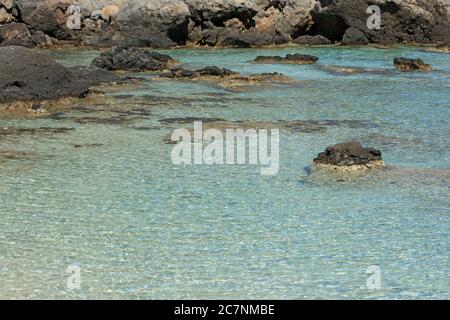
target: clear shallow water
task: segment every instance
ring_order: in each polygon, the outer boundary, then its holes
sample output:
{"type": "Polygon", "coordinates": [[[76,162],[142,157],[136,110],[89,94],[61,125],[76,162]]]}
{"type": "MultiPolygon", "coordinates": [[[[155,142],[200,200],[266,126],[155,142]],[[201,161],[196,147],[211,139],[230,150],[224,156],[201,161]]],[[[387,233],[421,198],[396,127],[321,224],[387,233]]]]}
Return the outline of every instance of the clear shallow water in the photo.
{"type": "MultiPolygon", "coordinates": [[[[448,299],[450,261],[450,56],[411,48],[382,49],[368,48],[284,48],[269,50],[175,50],[166,52],[191,67],[217,65],[246,73],[278,71],[304,82],[235,94],[206,84],[145,80],[138,87],[117,89],[102,99],[88,99],[79,103],[95,111],[77,109],[54,118],[0,120],[0,127],[74,128],[64,133],[43,132],[0,135],[0,298],[140,298],[150,299],[205,298],[273,298],[282,299],[325,298],[330,299],[429,298],[448,299]],[[280,173],[272,177],[261,177],[256,166],[202,166],[180,167],[172,165],[170,155],[173,146],[162,143],[172,129],[186,126],[181,124],[161,125],[158,121],[167,117],[217,117],[229,120],[341,120],[317,133],[282,131],[280,146],[280,173]],[[308,170],[311,160],[328,145],[357,138],[365,144],[382,150],[385,161],[396,167],[382,172],[359,176],[326,175],[308,170]],[[339,74],[327,72],[326,66],[347,66],[392,70],[392,58],[399,55],[423,58],[437,69],[431,73],[339,74]],[[247,62],[260,54],[285,54],[295,52],[312,53],[321,57],[317,66],[254,65],[247,62]],[[71,291],[66,286],[67,268],[70,264],[81,267],[82,289],[71,291]],[[381,270],[382,290],[368,291],[366,268],[377,264],[381,270]],[[345,125],[345,120],[360,120],[359,125],[345,125]]],[[[90,51],[52,51],[52,55],[66,65],[88,64],[97,53],[90,51]]]]}

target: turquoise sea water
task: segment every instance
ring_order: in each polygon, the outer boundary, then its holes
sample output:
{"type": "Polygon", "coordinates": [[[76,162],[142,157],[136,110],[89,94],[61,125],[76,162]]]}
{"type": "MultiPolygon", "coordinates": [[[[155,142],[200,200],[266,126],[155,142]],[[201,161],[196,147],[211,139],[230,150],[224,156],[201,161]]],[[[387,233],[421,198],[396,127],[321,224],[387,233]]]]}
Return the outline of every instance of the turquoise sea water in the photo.
{"type": "MultiPolygon", "coordinates": [[[[230,92],[208,84],[168,81],[151,81],[150,75],[140,75],[143,79],[140,84],[108,91],[105,97],[81,101],[74,110],[36,119],[0,119],[0,128],[42,128],[37,132],[22,130],[0,135],[0,298],[29,298],[256,299],[383,299],[449,299],[450,284],[450,55],[423,51],[419,48],[401,47],[392,49],[323,47],[307,48],[192,50],[165,51],[190,68],[215,65],[246,73],[278,71],[301,81],[297,84],[269,86],[242,92],[230,92]],[[170,156],[173,146],[163,142],[173,129],[193,126],[189,124],[161,124],[159,120],[174,117],[202,117],[232,120],[331,120],[314,132],[281,130],[279,175],[262,177],[257,166],[173,166],[170,156]],[[381,150],[389,169],[374,173],[342,176],[309,170],[311,160],[328,145],[353,139],[381,150]],[[320,59],[318,65],[256,65],[248,62],[258,55],[296,53],[316,54],[320,59]],[[396,56],[418,57],[433,65],[436,71],[423,73],[400,73],[392,68],[392,59],[396,56]],[[81,289],[69,290],[66,284],[69,265],[81,269],[81,289]],[[374,265],[381,269],[381,290],[369,290],[367,268],[374,265]],[[358,67],[372,70],[352,74],[338,73],[333,66],[358,67]],[[72,129],[57,133],[48,131],[47,127],[72,129]]],[[[58,61],[66,65],[88,64],[98,53],[94,51],[50,51],[58,61]]]]}

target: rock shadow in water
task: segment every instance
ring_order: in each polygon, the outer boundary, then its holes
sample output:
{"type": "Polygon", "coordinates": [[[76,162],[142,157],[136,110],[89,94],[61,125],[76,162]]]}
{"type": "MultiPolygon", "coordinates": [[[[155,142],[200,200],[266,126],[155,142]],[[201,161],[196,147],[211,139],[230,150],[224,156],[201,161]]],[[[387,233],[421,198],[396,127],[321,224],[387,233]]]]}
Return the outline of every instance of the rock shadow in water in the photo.
{"type": "MultiPolygon", "coordinates": [[[[246,120],[226,121],[221,119],[193,117],[187,117],[183,118],[175,118],[161,119],[159,123],[166,124],[177,124],[181,125],[191,123],[192,125],[194,121],[203,121],[203,129],[217,129],[223,131],[227,129],[256,129],[277,129],[284,130],[291,133],[312,133],[323,134],[327,132],[329,127],[343,127],[355,129],[362,128],[376,127],[376,124],[363,120],[289,120],[267,121],[254,121],[246,120]]],[[[164,140],[165,143],[172,143],[169,135],[164,140]]],[[[193,128],[188,128],[189,131],[193,132],[193,128]]]]}
{"type": "Polygon", "coordinates": [[[391,76],[396,74],[395,70],[391,69],[377,68],[369,68],[357,67],[345,66],[325,65],[319,65],[318,68],[330,74],[335,75],[346,76],[362,74],[380,75],[387,76],[391,76]]]}

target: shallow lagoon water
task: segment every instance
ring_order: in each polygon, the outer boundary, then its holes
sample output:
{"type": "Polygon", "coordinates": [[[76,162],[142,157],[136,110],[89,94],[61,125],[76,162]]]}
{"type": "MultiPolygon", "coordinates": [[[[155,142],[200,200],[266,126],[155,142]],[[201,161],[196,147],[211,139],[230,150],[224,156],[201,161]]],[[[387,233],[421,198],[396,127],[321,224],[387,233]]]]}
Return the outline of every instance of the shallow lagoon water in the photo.
{"type": "MultiPolygon", "coordinates": [[[[419,48],[403,47],[389,49],[361,48],[306,48],[191,50],[170,50],[165,52],[192,68],[215,64],[245,73],[278,71],[299,80],[297,84],[271,86],[238,93],[226,91],[207,84],[170,81],[151,81],[150,75],[140,75],[144,80],[135,87],[115,88],[102,99],[81,101],[76,109],[54,117],[0,120],[0,127],[74,128],[66,132],[20,133],[0,136],[0,298],[63,298],[224,299],[385,298],[448,299],[450,284],[450,55],[426,52],[419,48]],[[173,166],[169,157],[173,146],[164,143],[164,138],[173,130],[190,124],[161,124],[159,120],[174,117],[215,117],[230,120],[337,120],[316,133],[281,130],[279,175],[262,177],[258,166],[173,166]],[[386,162],[394,167],[378,173],[342,177],[309,171],[311,160],[328,145],[356,138],[366,145],[381,149],[386,162]],[[315,54],[320,57],[319,64],[310,66],[250,64],[257,55],[283,54],[295,52],[315,54]],[[432,64],[437,71],[422,73],[400,73],[392,68],[392,59],[396,56],[419,57],[432,64]],[[366,286],[368,266],[379,265],[381,272],[381,290],[369,290],[366,286]],[[328,71],[327,66],[339,66],[384,69],[388,72],[344,74],[328,71]],[[82,285],[80,290],[69,290],[66,285],[70,265],[81,267],[82,285]],[[348,120],[358,121],[359,125],[348,125],[348,120]]],[[[89,64],[98,51],[56,50],[49,53],[65,65],[89,64]]]]}

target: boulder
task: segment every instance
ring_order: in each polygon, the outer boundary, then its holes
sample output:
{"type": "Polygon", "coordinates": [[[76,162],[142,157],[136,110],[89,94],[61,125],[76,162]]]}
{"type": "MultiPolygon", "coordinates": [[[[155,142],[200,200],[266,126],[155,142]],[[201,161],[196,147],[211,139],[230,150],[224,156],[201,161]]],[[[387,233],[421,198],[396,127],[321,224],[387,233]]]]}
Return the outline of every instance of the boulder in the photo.
{"type": "Polygon", "coordinates": [[[50,37],[47,35],[42,31],[36,31],[32,34],[31,38],[34,43],[38,46],[42,47],[51,46],[53,43],[50,37]]]}
{"type": "Polygon", "coordinates": [[[318,60],[319,58],[315,56],[311,55],[303,54],[288,54],[284,57],[276,56],[260,56],[256,57],[253,61],[254,63],[271,64],[315,64],[318,60]]]}
{"type": "Polygon", "coordinates": [[[7,10],[9,11],[13,9],[15,2],[14,4],[14,0],[0,0],[0,6],[2,6],[7,10]]]}
{"type": "Polygon", "coordinates": [[[163,55],[159,53],[142,49],[123,47],[115,47],[110,50],[103,53],[92,61],[92,66],[112,71],[116,70],[141,71],[159,71],[168,70],[178,62],[167,55],[163,55]]]}
{"type": "Polygon", "coordinates": [[[394,43],[403,42],[428,43],[434,43],[448,38],[449,32],[449,24],[445,8],[438,2],[441,0],[392,0],[388,1],[380,0],[319,0],[312,14],[312,18],[314,23],[312,27],[309,31],[314,34],[319,34],[324,36],[333,41],[341,41],[346,31],[349,27],[353,27],[363,31],[369,42],[378,43],[394,43]],[[377,5],[381,10],[381,29],[376,29],[370,30],[367,26],[367,21],[369,17],[367,10],[370,5],[377,5]]]}
{"type": "Polygon", "coordinates": [[[343,40],[342,38],[341,44],[346,45],[364,45],[368,44],[368,40],[365,35],[362,31],[356,28],[352,27],[351,27],[346,30],[346,31],[343,36],[343,40]]]}
{"type": "Polygon", "coordinates": [[[205,32],[203,39],[199,42],[211,45],[234,46],[244,47],[277,44],[288,42],[292,39],[292,35],[304,27],[311,21],[311,17],[310,13],[314,6],[315,0],[274,0],[237,1],[215,0],[210,1],[200,0],[185,0],[190,9],[191,15],[191,19],[195,26],[200,26],[205,32]]]}
{"type": "Polygon", "coordinates": [[[321,153],[313,160],[314,164],[320,167],[325,167],[335,169],[366,169],[381,166],[384,164],[382,160],[381,151],[371,148],[363,148],[360,142],[353,141],[342,143],[327,147],[325,151],[321,153]]]}
{"type": "Polygon", "coordinates": [[[11,24],[0,25],[0,40],[1,46],[9,46],[11,45],[27,47],[33,47],[34,43],[32,39],[31,34],[26,24],[20,23],[9,23],[11,24]]]}
{"type": "Polygon", "coordinates": [[[330,40],[323,36],[319,35],[314,36],[308,35],[303,35],[293,40],[292,42],[297,44],[308,45],[328,45],[333,43],[330,40]]]}
{"type": "Polygon", "coordinates": [[[412,59],[400,57],[398,58],[394,58],[394,65],[396,69],[403,71],[430,71],[432,70],[432,66],[430,64],[426,64],[422,59],[412,59]]]}
{"type": "Polygon", "coordinates": [[[14,18],[12,14],[8,13],[6,9],[4,8],[0,7],[0,24],[3,24],[8,23],[14,20],[14,18]]]}
{"type": "Polygon", "coordinates": [[[63,14],[62,8],[66,9],[69,4],[62,5],[62,1],[56,1],[52,0],[48,1],[24,0],[17,0],[17,5],[20,12],[22,21],[28,25],[31,29],[42,31],[53,36],[58,34],[58,31],[63,28],[63,23],[57,19],[63,14]]]}
{"type": "MultiPolygon", "coordinates": [[[[102,82],[97,75],[99,71],[93,70],[67,68],[57,63],[49,56],[23,47],[15,46],[8,46],[6,47],[0,47],[0,104],[17,101],[53,100],[68,97],[84,97],[89,91],[89,86],[102,82]]],[[[103,72],[102,79],[106,82],[119,82],[120,78],[111,74],[107,75],[103,72]]]]}

